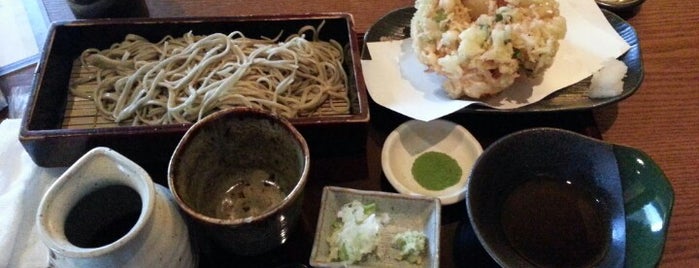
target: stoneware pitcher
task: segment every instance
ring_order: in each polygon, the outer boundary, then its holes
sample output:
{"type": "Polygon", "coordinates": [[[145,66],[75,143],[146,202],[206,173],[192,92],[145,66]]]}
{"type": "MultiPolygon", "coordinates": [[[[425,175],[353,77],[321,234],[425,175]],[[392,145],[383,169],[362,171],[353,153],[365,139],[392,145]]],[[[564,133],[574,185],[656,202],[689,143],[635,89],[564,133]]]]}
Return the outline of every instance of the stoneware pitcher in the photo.
{"type": "Polygon", "coordinates": [[[40,239],[50,250],[50,267],[192,267],[196,265],[196,256],[193,251],[187,226],[169,191],[164,187],[154,183],[146,172],[139,166],[127,158],[109,148],[98,147],[85,154],[54,182],[43,197],[38,210],[36,220],[40,239]]]}

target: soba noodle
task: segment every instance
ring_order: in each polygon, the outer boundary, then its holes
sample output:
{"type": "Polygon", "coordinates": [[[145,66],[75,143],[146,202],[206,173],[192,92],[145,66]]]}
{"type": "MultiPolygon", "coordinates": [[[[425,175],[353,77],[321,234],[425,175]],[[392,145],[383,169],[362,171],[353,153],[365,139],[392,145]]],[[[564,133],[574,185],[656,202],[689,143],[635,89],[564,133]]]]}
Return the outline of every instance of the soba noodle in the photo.
{"type": "Polygon", "coordinates": [[[92,48],[86,50],[80,55],[81,67],[96,75],[76,78],[71,84],[72,95],[93,99],[99,113],[117,122],[129,122],[134,125],[156,125],[193,122],[214,111],[235,106],[244,106],[265,109],[289,118],[311,114],[328,99],[338,100],[345,105],[330,104],[331,111],[345,114],[349,112],[349,101],[347,93],[347,78],[342,66],[343,50],[340,44],[333,40],[328,42],[317,39],[322,24],[317,28],[307,25],[281,43],[278,36],[273,39],[251,39],[236,31],[227,35],[219,33],[203,36],[194,35],[190,31],[179,38],[168,36],[157,43],[152,43],[140,36],[129,34],[124,41],[104,50],[92,48]],[[312,41],[305,39],[304,32],[312,32],[312,41]]]}

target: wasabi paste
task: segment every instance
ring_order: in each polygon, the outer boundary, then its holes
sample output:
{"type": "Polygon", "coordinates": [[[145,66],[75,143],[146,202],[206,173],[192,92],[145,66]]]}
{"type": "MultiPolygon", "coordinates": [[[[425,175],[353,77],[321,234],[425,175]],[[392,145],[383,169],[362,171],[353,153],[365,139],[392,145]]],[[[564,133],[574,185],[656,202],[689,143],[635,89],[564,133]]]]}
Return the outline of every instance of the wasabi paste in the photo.
{"type": "Polygon", "coordinates": [[[417,157],[412,166],[411,171],[414,178],[420,186],[426,189],[436,191],[442,190],[454,185],[459,181],[462,175],[462,171],[457,161],[450,156],[444,153],[433,151],[429,151],[417,157]]]}

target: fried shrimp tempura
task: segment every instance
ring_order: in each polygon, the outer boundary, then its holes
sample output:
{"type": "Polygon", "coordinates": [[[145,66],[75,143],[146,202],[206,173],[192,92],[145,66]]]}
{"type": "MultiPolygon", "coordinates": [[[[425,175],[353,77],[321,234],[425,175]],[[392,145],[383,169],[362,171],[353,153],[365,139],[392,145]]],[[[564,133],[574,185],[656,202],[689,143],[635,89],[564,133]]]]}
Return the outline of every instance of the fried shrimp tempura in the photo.
{"type": "Polygon", "coordinates": [[[411,21],[411,36],[413,40],[413,48],[419,60],[428,67],[428,71],[433,71],[447,77],[444,88],[450,97],[455,99],[463,97],[479,98],[496,94],[513,84],[515,79],[522,73],[531,77],[539,76],[550,66],[558,49],[558,41],[564,37],[566,32],[565,19],[559,15],[557,0],[416,0],[415,6],[417,10],[411,21]]]}

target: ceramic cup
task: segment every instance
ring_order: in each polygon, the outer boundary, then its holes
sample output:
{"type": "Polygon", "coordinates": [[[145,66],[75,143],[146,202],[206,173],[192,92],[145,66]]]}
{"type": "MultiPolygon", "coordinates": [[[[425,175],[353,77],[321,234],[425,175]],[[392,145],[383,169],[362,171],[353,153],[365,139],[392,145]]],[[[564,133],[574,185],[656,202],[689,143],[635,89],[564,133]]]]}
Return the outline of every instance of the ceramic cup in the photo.
{"type": "Polygon", "coordinates": [[[498,140],[486,149],[476,162],[467,186],[466,204],[471,224],[480,242],[491,257],[503,267],[623,267],[625,255],[625,215],[620,177],[614,153],[611,145],[568,131],[549,128],[537,128],[515,133],[498,140]]]}
{"type": "Polygon", "coordinates": [[[150,177],[141,167],[122,155],[106,147],[99,147],[91,150],[82,157],[54,182],[43,197],[38,209],[36,221],[39,236],[43,243],[47,245],[51,252],[49,267],[195,267],[198,261],[191,246],[187,225],[169,191],[164,187],[153,183],[150,177]]]}
{"type": "Polygon", "coordinates": [[[149,17],[149,12],[145,0],[66,0],[70,9],[77,19],[111,18],[140,17],[149,17]]]}
{"type": "Polygon", "coordinates": [[[206,236],[220,247],[239,255],[254,255],[266,252],[284,243],[292,232],[299,216],[302,203],[302,196],[309,169],[309,153],[307,144],[299,132],[285,119],[260,110],[245,108],[234,108],[214,113],[195,123],[185,134],[176,148],[168,167],[168,183],[179,205],[206,236]]]}

